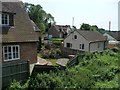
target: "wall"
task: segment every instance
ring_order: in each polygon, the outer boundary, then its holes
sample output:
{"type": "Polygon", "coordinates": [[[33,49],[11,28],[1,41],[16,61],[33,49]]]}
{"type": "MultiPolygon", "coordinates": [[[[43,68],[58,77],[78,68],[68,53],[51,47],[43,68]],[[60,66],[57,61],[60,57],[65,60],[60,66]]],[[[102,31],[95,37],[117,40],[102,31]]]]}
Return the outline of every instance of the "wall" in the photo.
{"type": "Polygon", "coordinates": [[[75,31],[69,35],[64,41],[64,47],[66,47],[66,43],[72,43],[72,45],[71,49],[80,50],[80,46],[80,44],[84,44],[84,50],[81,50],[82,51],[89,51],[89,42],[82,36],[77,32],[75,31]],[[77,35],[77,39],[74,39],[74,35],[77,35]]]}
{"type": "Polygon", "coordinates": [[[62,55],[62,57],[68,57],[66,58],[70,57],[67,55],[75,55],[79,53],[80,54],[84,54],[84,51],[76,50],[65,47],[61,47],[62,55]]]}
{"type": "MultiPolygon", "coordinates": [[[[8,45],[19,45],[20,47],[20,60],[29,60],[31,64],[34,63],[38,62],[37,61],[37,44],[34,42],[27,42],[25,43],[9,43],[3,44],[3,46],[8,45]]],[[[6,63],[5,61],[4,63],[6,63]]]]}
{"type": "Polygon", "coordinates": [[[20,46],[20,59],[23,60],[30,60],[30,63],[36,63],[37,61],[37,44],[35,43],[21,43],[20,46]]]}
{"type": "Polygon", "coordinates": [[[94,51],[102,52],[103,51],[105,47],[104,46],[104,42],[93,42],[95,43],[90,43],[90,52],[96,52],[94,51]]]}

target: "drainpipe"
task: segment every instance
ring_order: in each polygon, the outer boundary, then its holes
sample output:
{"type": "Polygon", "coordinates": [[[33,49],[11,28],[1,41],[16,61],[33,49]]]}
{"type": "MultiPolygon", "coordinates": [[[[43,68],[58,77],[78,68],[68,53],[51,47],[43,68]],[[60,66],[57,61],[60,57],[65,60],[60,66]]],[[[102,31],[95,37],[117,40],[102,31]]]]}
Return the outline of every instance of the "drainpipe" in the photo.
{"type": "Polygon", "coordinates": [[[89,53],[90,51],[90,47],[91,41],[89,44],[89,53]]]}

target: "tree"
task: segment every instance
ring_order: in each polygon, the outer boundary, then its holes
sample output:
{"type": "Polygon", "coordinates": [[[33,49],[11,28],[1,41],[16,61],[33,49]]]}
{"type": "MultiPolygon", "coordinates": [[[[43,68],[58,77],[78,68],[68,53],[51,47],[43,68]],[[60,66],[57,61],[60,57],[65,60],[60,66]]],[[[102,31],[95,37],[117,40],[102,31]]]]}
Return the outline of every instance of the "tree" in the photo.
{"type": "Polygon", "coordinates": [[[30,18],[30,19],[34,21],[36,25],[40,28],[41,32],[43,33],[48,30],[51,26],[53,24],[55,24],[54,18],[51,14],[46,12],[47,11],[44,11],[41,5],[37,5],[26,3],[24,3],[24,7],[30,18]]]}
{"type": "Polygon", "coordinates": [[[90,30],[90,27],[92,27],[88,24],[83,23],[80,28],[80,30],[90,30]]]}
{"type": "Polygon", "coordinates": [[[93,25],[90,27],[90,31],[98,31],[98,26],[97,25],[93,25]]]}

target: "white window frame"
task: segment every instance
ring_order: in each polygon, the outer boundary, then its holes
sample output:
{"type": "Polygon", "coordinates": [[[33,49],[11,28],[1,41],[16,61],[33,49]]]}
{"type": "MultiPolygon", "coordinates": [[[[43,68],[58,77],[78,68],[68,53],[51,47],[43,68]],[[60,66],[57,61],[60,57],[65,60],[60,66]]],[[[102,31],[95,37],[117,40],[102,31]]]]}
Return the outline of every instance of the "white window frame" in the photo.
{"type": "MultiPolygon", "coordinates": [[[[3,59],[4,61],[8,61],[19,60],[20,58],[20,46],[18,45],[9,45],[5,46],[3,46],[3,59]],[[6,53],[8,55],[7,57],[9,57],[9,55],[8,54],[9,52],[10,54],[10,52],[7,51],[7,53],[4,52],[6,51],[4,50],[5,48],[6,46],[7,48],[8,49],[8,47],[11,47],[11,55],[12,55],[11,57],[13,58],[9,59],[5,59],[5,56],[6,53]],[[18,47],[18,52],[13,52],[13,47],[18,47]],[[14,58],[13,56],[13,53],[18,53],[18,58],[14,58]]],[[[15,49],[15,51],[16,51],[16,50],[15,49]]]]}
{"type": "MultiPolygon", "coordinates": [[[[9,14],[3,14],[5,13],[1,14],[1,23],[3,26],[6,25],[4,26],[9,25],[9,14]],[[2,19],[3,21],[2,17],[3,15],[7,15],[7,23],[5,24],[2,23],[2,19]]],[[[5,19],[4,20],[5,22],[5,19]]]]}
{"type": "Polygon", "coordinates": [[[81,47],[85,44],[81,44],[80,45],[79,44],[80,50],[84,50],[85,46],[84,47],[84,48],[81,47]]]}

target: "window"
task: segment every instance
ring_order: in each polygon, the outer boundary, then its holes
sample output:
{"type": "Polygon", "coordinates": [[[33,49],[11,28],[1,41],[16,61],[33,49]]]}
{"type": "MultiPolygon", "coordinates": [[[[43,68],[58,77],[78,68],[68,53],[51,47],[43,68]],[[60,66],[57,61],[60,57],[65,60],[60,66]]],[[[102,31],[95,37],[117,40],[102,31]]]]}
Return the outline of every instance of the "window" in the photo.
{"type": "Polygon", "coordinates": [[[74,39],[77,39],[77,35],[74,35],[74,39]]]}
{"type": "Polygon", "coordinates": [[[98,48],[100,48],[101,47],[101,43],[99,41],[98,43],[98,48]]]}
{"type": "Polygon", "coordinates": [[[12,46],[3,46],[3,57],[4,61],[14,60],[19,59],[20,59],[19,45],[16,45],[12,46]]]}
{"type": "Polygon", "coordinates": [[[1,21],[2,25],[9,25],[9,15],[7,14],[2,14],[1,18],[2,16],[2,23],[1,21]]]}
{"type": "Polygon", "coordinates": [[[66,47],[70,48],[71,46],[72,48],[72,44],[70,43],[66,43],[66,47]]]}
{"type": "Polygon", "coordinates": [[[83,50],[84,48],[84,44],[80,44],[80,50],[83,50]]]}

